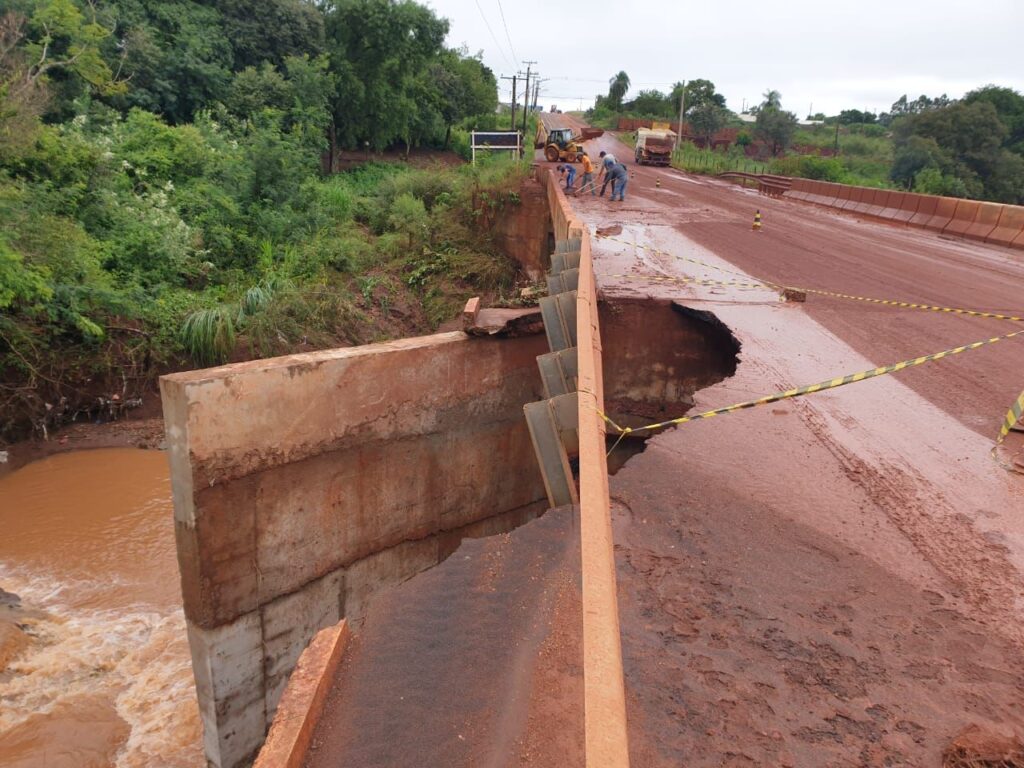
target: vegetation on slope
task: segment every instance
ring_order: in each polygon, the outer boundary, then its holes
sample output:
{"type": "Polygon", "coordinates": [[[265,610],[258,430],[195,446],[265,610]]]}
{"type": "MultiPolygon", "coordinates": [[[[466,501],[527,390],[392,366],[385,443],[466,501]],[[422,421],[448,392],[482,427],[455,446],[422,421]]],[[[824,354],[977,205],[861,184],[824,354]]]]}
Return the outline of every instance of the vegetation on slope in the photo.
{"type": "Polygon", "coordinates": [[[183,0],[120,0],[95,4],[73,0],[12,0],[0,20],[0,436],[44,431],[79,412],[119,409],[169,369],[430,331],[455,313],[468,294],[501,292],[512,285],[515,267],[492,246],[488,224],[502,207],[516,204],[522,169],[511,163],[424,168],[376,164],[333,176],[322,171],[336,151],[457,144],[461,129],[492,124],[497,100],[494,76],[477,58],[442,47],[448,23],[410,0],[344,0],[325,10],[298,0],[234,0],[214,5],[183,0]]]}

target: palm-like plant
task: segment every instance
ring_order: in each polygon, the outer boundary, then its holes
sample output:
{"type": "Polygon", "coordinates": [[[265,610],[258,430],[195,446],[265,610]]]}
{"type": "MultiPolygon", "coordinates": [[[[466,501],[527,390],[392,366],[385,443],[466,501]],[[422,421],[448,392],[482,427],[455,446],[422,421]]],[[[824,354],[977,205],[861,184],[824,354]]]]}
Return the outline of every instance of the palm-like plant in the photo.
{"type": "Polygon", "coordinates": [[[628,91],[630,86],[630,79],[627,73],[621,71],[610,79],[609,98],[610,105],[613,109],[617,109],[621,108],[624,97],[628,91]]]}

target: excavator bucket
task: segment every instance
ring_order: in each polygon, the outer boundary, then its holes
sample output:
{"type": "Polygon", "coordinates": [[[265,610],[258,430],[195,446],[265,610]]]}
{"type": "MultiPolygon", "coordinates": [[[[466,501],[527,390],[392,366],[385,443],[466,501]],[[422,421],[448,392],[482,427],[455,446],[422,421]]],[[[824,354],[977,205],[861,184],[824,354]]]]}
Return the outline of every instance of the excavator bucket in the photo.
{"type": "Polygon", "coordinates": [[[604,132],[602,129],[588,128],[583,128],[581,133],[580,140],[587,141],[601,137],[604,132]]]}

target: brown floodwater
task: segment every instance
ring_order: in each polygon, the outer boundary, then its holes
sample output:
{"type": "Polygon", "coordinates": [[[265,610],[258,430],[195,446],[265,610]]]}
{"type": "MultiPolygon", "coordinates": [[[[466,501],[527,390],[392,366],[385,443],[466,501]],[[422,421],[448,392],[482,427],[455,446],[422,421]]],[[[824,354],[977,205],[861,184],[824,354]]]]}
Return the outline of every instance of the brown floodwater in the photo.
{"type": "Polygon", "coordinates": [[[0,588],[20,596],[22,608],[42,614],[24,623],[32,642],[0,675],[0,765],[7,767],[87,768],[161,766],[182,768],[202,765],[201,730],[190,665],[175,552],[169,473],[165,453],[132,449],[109,449],[61,454],[39,461],[0,479],[0,588]]]}

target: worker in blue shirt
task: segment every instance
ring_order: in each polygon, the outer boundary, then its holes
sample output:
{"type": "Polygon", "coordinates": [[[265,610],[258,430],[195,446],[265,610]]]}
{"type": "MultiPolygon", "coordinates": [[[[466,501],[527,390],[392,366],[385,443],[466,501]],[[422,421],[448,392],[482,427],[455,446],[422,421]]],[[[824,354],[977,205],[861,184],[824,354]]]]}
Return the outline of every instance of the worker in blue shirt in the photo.
{"type": "Polygon", "coordinates": [[[565,189],[568,191],[573,188],[577,172],[575,168],[572,164],[558,165],[556,170],[559,170],[560,174],[565,176],[565,189]]]}

